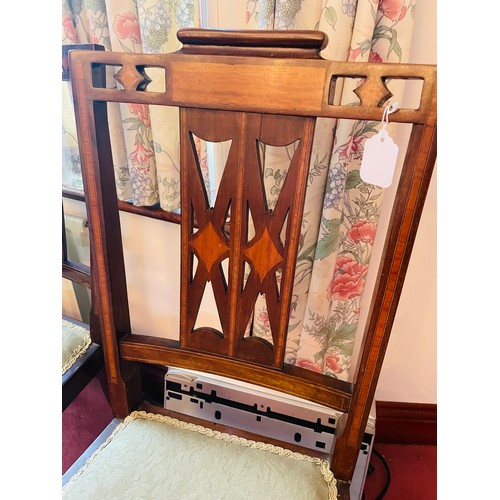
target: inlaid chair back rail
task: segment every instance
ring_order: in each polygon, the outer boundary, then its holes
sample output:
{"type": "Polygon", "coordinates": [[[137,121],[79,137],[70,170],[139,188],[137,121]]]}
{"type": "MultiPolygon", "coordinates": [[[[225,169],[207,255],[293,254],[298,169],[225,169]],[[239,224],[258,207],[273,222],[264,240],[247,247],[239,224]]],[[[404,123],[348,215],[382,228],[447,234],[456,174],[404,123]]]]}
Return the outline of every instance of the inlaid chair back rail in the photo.
{"type": "MultiPolygon", "coordinates": [[[[77,51],[69,54],[91,235],[95,248],[94,266],[102,311],[101,324],[113,414],[122,418],[141,401],[137,362],[191,368],[231,377],[295,395],[346,412],[338,432],[331,468],[338,479],[351,480],[393,321],[436,156],[436,70],[435,66],[331,62],[315,58],[278,58],[235,55],[196,54],[195,43],[191,51],[164,55],[77,51]],[[419,109],[400,109],[391,115],[391,121],[414,124],[390,222],[355,380],[352,384],[283,363],[293,280],[315,121],[316,117],[381,121],[384,103],[392,96],[386,85],[389,79],[422,80],[419,109]],[[181,169],[181,256],[180,341],[131,334],[110,137],[107,128],[107,101],[180,107],[181,169]],[[256,144],[260,141],[279,147],[299,141],[274,211],[267,208],[256,144]],[[210,141],[232,141],[216,200],[211,207],[202,179],[194,144],[194,136],[210,141]],[[244,336],[258,294],[266,294],[272,341],[244,336]],[[205,286],[212,286],[223,331],[195,326],[205,286]],[[337,78],[356,78],[359,105],[332,105],[337,78]],[[116,81],[100,86],[93,75],[99,66],[114,66],[116,81]],[[160,69],[164,78],[164,91],[149,91],[148,68],[160,69]],[[245,265],[250,267],[249,275],[244,277],[245,265]],[[221,264],[228,261],[227,272],[221,264]],[[248,232],[251,219],[253,232],[248,232]]],[[[215,35],[200,32],[200,41],[215,35]]]]}
{"type": "Polygon", "coordinates": [[[427,122],[437,75],[435,66],[406,64],[340,62],[311,59],[277,59],[236,56],[206,55],[174,53],[170,54],[142,54],[128,53],[125,60],[122,53],[104,52],[94,59],[91,52],[81,52],[78,57],[79,61],[78,76],[85,84],[86,99],[96,101],[123,102],[188,107],[280,114],[365,120],[380,120],[383,112],[382,105],[393,95],[386,85],[390,79],[422,80],[421,100],[418,109],[401,108],[390,117],[392,122],[423,124],[427,122]],[[364,81],[354,91],[360,101],[360,105],[333,105],[332,93],[339,78],[351,78],[364,81]],[[121,88],[101,88],[91,84],[92,62],[117,67],[116,79],[121,88]],[[157,68],[164,72],[164,92],[146,90],[151,81],[147,73],[147,68],[157,68]]]}

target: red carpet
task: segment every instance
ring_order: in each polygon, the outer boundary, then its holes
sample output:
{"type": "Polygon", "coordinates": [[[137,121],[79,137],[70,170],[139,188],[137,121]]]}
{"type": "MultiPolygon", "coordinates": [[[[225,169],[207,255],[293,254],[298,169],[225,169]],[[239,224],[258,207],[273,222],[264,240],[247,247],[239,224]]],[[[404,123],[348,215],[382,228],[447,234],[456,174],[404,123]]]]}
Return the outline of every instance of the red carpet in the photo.
{"type": "MultiPolygon", "coordinates": [[[[384,500],[433,500],[437,498],[437,447],[426,445],[410,445],[375,443],[375,449],[385,460],[389,468],[390,482],[386,494],[383,496],[384,500]]],[[[373,472],[367,477],[365,485],[365,500],[376,500],[384,488],[387,476],[383,463],[376,454],[372,452],[371,465],[375,467],[373,472]]]]}
{"type": "MultiPolygon", "coordinates": [[[[437,446],[388,444],[375,442],[375,450],[381,455],[389,468],[390,481],[385,495],[380,496],[387,484],[388,478],[383,461],[373,452],[371,462],[374,471],[366,478],[364,500],[402,500],[433,500],[437,498],[437,446]]],[[[62,474],[67,470],[112,420],[112,413],[97,377],[88,385],[71,405],[63,412],[62,419],[63,434],[62,439],[62,474]]]]}
{"type": "MultiPolygon", "coordinates": [[[[62,475],[72,465],[101,432],[102,432],[112,419],[112,413],[107,400],[103,392],[102,387],[98,378],[94,378],[62,414],[62,475]]],[[[102,380],[102,372],[100,378],[102,380]]]]}

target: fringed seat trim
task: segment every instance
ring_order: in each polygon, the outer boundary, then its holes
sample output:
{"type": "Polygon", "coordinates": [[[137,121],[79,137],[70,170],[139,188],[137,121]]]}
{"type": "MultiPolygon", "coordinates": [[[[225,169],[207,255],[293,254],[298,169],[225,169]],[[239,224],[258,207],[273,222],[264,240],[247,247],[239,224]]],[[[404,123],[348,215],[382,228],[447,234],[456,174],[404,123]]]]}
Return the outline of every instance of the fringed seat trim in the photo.
{"type": "Polygon", "coordinates": [[[91,344],[91,338],[89,330],[81,326],[71,322],[63,319],[62,322],[62,327],[74,329],[80,333],[84,333],[84,337],[82,343],[75,347],[67,359],[63,362],[62,367],[62,376],[70,369],[80,356],[84,354],[87,350],[91,344]]]}
{"type": "Polygon", "coordinates": [[[106,441],[95,451],[85,464],[70,480],[63,489],[63,493],[89,466],[98,453],[111,442],[115,435],[127,426],[132,421],[138,418],[159,422],[181,429],[199,433],[206,436],[247,447],[265,451],[296,460],[306,461],[319,466],[322,475],[328,486],[328,500],[334,500],[338,499],[337,482],[331,470],[328,462],[319,458],[306,455],[267,443],[250,440],[237,436],[217,431],[198,425],[181,421],[172,417],[141,411],[134,411],[120,424],[116,428],[106,441]]]}

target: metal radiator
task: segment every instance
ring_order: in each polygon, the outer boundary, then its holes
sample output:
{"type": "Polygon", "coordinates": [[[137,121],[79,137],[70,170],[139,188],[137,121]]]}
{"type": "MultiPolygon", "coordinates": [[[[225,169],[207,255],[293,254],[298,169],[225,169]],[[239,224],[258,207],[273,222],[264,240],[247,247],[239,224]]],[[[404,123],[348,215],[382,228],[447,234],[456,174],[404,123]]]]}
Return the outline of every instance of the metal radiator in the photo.
{"type": "MultiPolygon", "coordinates": [[[[257,386],[195,371],[170,367],[165,375],[164,400],[164,408],[177,412],[280,440],[286,443],[297,444],[309,449],[328,452],[334,444],[337,421],[342,413],[311,402],[275,391],[261,388],[257,386]]],[[[350,491],[352,499],[361,499],[371,454],[375,432],[375,410],[373,406],[361,447],[350,491]]]]}

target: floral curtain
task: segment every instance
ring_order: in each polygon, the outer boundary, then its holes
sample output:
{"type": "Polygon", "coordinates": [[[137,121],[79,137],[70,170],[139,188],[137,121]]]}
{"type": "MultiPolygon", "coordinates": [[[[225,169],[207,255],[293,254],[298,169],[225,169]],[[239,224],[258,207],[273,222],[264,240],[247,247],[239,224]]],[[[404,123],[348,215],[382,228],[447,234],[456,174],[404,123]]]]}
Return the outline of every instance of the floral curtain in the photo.
{"type": "MultiPolygon", "coordinates": [[[[286,362],[343,379],[347,379],[360,315],[360,304],[376,233],[384,191],[361,181],[359,171],[364,141],[378,130],[378,122],[318,119],[316,128],[296,274],[286,356],[286,362]]],[[[404,62],[408,61],[416,0],[239,0],[231,3],[234,19],[229,25],[209,27],[244,29],[318,29],[328,34],[329,42],[321,55],[326,59],[343,61],[404,62]]],[[[173,52],[179,45],[175,35],[179,27],[200,25],[198,1],[193,0],[63,0],[63,43],[89,42],[103,44],[107,50],[157,52],[173,52]]],[[[115,158],[118,196],[139,205],[159,203],[164,210],[177,210],[179,205],[179,160],[176,110],[151,109],[141,106],[122,105],[114,110],[115,150],[127,152],[115,158]]],[[[288,148],[261,147],[268,205],[272,207],[284,182],[292,151],[288,148]]],[[[260,297],[256,305],[252,328],[248,333],[271,339],[265,297],[260,297]]],[[[338,99],[347,104],[353,101],[352,89],[360,82],[346,80],[338,99]]],[[[394,100],[401,100],[403,88],[393,86],[394,100]]],[[[204,176],[208,187],[210,177],[206,160],[204,176]]],[[[202,159],[206,153],[202,142],[197,146],[202,159]]]]}
{"type": "MultiPolygon", "coordinates": [[[[158,204],[166,211],[178,211],[180,200],[178,114],[177,108],[152,107],[130,104],[112,104],[108,106],[117,191],[119,199],[141,206],[150,206],[158,204]]],[[[62,9],[63,44],[84,43],[102,44],[107,50],[131,52],[158,53],[173,52],[181,48],[176,36],[178,28],[199,26],[199,9],[197,0],[63,0],[62,9]]],[[[69,138],[64,140],[67,159],[77,158],[77,152],[72,151],[73,142],[69,138]]],[[[69,115],[64,123],[63,133],[74,133],[74,119],[69,115]]],[[[75,187],[82,181],[77,170],[74,175],[65,175],[62,180],[70,178],[75,187]]],[[[149,89],[154,91],[154,80],[149,89]]],[[[65,161],[62,165],[72,165],[65,161]]],[[[152,70],[151,77],[155,80],[152,70]]]]}
{"type": "MultiPolygon", "coordinates": [[[[348,379],[355,338],[359,322],[361,298],[364,288],[383,199],[383,190],[360,181],[359,170],[365,140],[378,130],[378,122],[357,122],[346,120],[319,119],[316,127],[309,181],[295,281],[286,357],[286,362],[343,379],[348,379]]],[[[328,35],[329,43],[322,53],[322,58],[343,61],[395,62],[400,63],[408,60],[413,28],[414,0],[247,0],[246,27],[253,29],[319,29],[328,35]]],[[[259,299],[254,320],[254,334],[270,339],[265,300],[259,299]]],[[[265,176],[275,179],[286,162],[286,158],[266,162],[265,176]]],[[[359,82],[346,80],[340,99],[343,104],[350,104],[356,96],[351,92],[359,82]]],[[[401,100],[403,88],[393,86],[394,100],[401,100]]]]}

